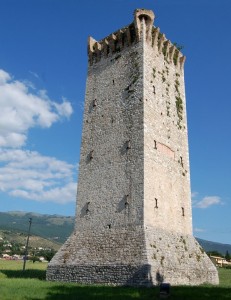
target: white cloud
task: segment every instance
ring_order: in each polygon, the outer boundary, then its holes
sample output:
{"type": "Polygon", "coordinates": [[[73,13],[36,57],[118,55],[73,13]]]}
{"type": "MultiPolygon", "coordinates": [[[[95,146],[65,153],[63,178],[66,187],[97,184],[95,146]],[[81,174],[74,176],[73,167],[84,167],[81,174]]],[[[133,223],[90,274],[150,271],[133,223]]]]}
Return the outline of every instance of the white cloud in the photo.
{"type": "Polygon", "coordinates": [[[195,198],[198,194],[198,192],[192,192],[191,195],[192,198],[195,198]]]}
{"type": "Polygon", "coordinates": [[[57,111],[59,114],[68,118],[72,113],[73,111],[71,104],[64,98],[63,99],[63,103],[59,104],[56,103],[55,106],[57,110],[57,111]]]}
{"type": "MultiPolygon", "coordinates": [[[[49,98],[46,90],[36,90],[35,86],[29,81],[20,81],[16,80],[8,73],[0,69],[0,191],[14,197],[23,198],[43,202],[50,201],[64,204],[70,202],[75,202],[76,196],[76,183],[74,179],[75,170],[76,166],[52,157],[44,156],[35,151],[23,150],[21,148],[26,142],[29,129],[33,127],[49,128],[53,123],[65,118],[69,118],[73,111],[72,107],[69,101],[63,97],[63,103],[57,103],[49,98]]],[[[37,73],[31,73],[36,77],[37,73]]]]}
{"type": "Polygon", "coordinates": [[[0,84],[5,84],[7,81],[11,79],[11,77],[8,73],[1,69],[0,70],[0,84]]]}
{"type": "Polygon", "coordinates": [[[50,201],[63,204],[69,202],[75,202],[76,196],[76,182],[73,181],[73,174],[75,170],[75,166],[51,157],[43,156],[34,151],[25,151],[18,149],[0,150],[0,165],[2,166],[0,169],[0,191],[5,192],[12,196],[24,198],[43,202],[50,201]]]}
{"type": "Polygon", "coordinates": [[[204,197],[201,201],[195,201],[194,203],[194,207],[201,208],[207,208],[213,205],[221,205],[222,203],[221,199],[219,198],[221,197],[215,196],[208,196],[204,197]]]}
{"type": "Polygon", "coordinates": [[[49,128],[53,123],[58,121],[63,118],[69,118],[73,111],[71,104],[65,98],[60,104],[50,99],[49,98],[45,90],[36,91],[36,90],[31,82],[14,80],[8,73],[3,70],[0,70],[0,147],[13,147],[15,148],[23,146],[26,142],[27,138],[27,133],[30,128],[35,127],[49,128]],[[31,91],[33,86],[33,94],[31,91]]]}
{"type": "Polygon", "coordinates": [[[11,197],[12,196],[19,197],[42,202],[46,202],[48,201],[61,204],[65,204],[71,202],[75,202],[76,198],[76,183],[71,182],[71,183],[65,185],[61,187],[51,188],[53,189],[48,190],[44,190],[40,193],[31,191],[23,190],[14,190],[10,192],[11,197]]]}
{"type": "Polygon", "coordinates": [[[35,78],[40,79],[39,75],[35,72],[31,71],[28,72],[35,77],[35,78]]]}

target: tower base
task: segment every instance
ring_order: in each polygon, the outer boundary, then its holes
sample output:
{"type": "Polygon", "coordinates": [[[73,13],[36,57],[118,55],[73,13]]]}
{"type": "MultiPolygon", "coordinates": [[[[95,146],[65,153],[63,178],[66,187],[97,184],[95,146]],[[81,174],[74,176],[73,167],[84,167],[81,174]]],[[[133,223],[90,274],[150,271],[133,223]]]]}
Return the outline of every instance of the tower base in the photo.
{"type": "Polygon", "coordinates": [[[137,226],[136,228],[116,228],[104,230],[100,232],[89,231],[84,233],[76,231],[61,248],[48,265],[47,274],[47,280],[56,281],[76,282],[84,284],[124,285],[131,286],[150,286],[157,285],[164,281],[174,285],[198,285],[203,283],[218,284],[219,282],[217,270],[204,251],[193,237],[162,230],[162,229],[137,226]]]}

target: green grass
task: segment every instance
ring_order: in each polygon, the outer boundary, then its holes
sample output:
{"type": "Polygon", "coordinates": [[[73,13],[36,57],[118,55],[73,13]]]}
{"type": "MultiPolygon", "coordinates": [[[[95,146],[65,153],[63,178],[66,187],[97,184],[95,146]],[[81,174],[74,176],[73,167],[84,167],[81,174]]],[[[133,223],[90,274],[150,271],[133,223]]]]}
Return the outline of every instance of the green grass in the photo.
{"type": "MultiPolygon", "coordinates": [[[[27,262],[25,272],[22,271],[22,261],[8,261],[0,260],[0,300],[37,300],[41,299],[54,300],[75,300],[109,299],[113,300],[117,299],[122,300],[132,300],[139,299],[143,300],[150,299],[159,299],[158,296],[159,292],[158,288],[135,288],[121,287],[89,286],[67,283],[46,282],[45,280],[46,264],[37,262],[33,264],[32,262],[27,262]]],[[[231,270],[225,269],[220,269],[219,272],[220,282],[219,286],[212,286],[206,285],[195,287],[189,287],[183,286],[171,287],[171,296],[167,299],[178,300],[224,300],[231,299],[231,270]]]]}

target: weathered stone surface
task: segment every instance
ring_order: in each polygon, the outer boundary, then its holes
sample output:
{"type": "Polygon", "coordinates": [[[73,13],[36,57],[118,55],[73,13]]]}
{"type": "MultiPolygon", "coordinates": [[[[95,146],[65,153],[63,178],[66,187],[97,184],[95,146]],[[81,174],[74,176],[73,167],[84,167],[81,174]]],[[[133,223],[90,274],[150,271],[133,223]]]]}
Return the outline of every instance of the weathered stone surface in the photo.
{"type": "Polygon", "coordinates": [[[100,283],[114,285],[127,285],[150,286],[163,280],[173,284],[185,284],[218,283],[217,270],[192,236],[192,224],[187,125],[183,67],[185,59],[176,47],[153,27],[154,13],[144,10],[136,10],[135,22],[98,42],[90,37],[88,47],[89,65],[86,91],[78,187],[75,231],[49,264],[47,272],[47,279],[85,283],[100,283]]]}
{"type": "Polygon", "coordinates": [[[176,234],[175,232],[167,231],[151,227],[144,228],[140,226],[136,228],[110,229],[99,232],[95,231],[75,232],[64,245],[53,260],[49,267],[47,275],[49,280],[59,280],[77,282],[89,284],[96,283],[115,285],[133,285],[150,286],[158,283],[163,280],[172,284],[187,284],[189,285],[213,282],[216,277],[216,270],[208,257],[192,236],[176,234]]]}

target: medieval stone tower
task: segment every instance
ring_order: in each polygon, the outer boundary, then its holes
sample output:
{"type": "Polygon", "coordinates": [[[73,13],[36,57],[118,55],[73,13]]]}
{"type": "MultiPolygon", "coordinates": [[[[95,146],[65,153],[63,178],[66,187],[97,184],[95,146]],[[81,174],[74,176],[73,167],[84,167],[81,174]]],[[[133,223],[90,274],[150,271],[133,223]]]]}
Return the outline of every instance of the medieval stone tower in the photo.
{"type": "Polygon", "coordinates": [[[116,285],[139,285],[150,286],[163,280],[172,284],[184,284],[219,283],[216,269],[192,235],[192,221],[190,191],[190,183],[184,79],[184,66],[185,58],[175,46],[157,28],[153,27],[154,15],[152,11],[139,9],[134,12],[134,22],[98,42],[90,37],[88,43],[88,56],[89,62],[86,92],[77,198],[76,223],[74,232],[49,264],[47,272],[47,279],[85,283],[98,283],[116,285]]]}

